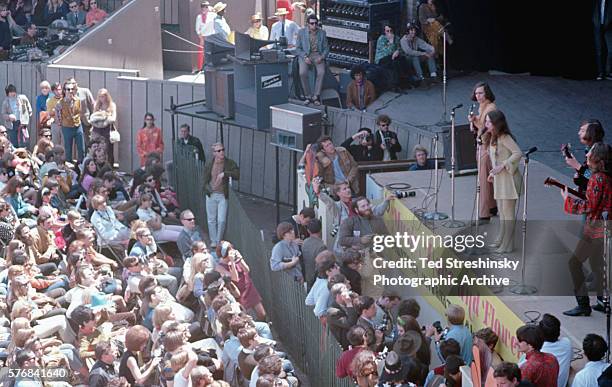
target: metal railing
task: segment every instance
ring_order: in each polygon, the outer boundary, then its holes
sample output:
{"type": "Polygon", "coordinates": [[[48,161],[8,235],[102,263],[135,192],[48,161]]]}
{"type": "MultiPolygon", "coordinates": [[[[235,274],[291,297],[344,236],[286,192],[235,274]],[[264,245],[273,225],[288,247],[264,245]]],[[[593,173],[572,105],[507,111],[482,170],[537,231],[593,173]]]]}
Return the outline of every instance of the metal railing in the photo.
{"type": "MultiPolygon", "coordinates": [[[[340,379],[335,376],[335,363],[343,351],[335,339],[314,315],[312,308],[305,305],[306,289],[283,272],[271,272],[269,264],[272,247],[271,241],[263,240],[260,228],[251,220],[241,204],[236,193],[230,189],[227,221],[225,235],[243,255],[249,266],[252,279],[261,296],[273,328],[284,349],[289,353],[297,367],[307,374],[312,386],[347,387],[354,385],[348,378],[340,379]]],[[[204,196],[202,192],[203,163],[195,158],[192,153],[184,150],[174,142],[173,147],[173,166],[178,198],[182,208],[190,208],[203,227],[206,222],[204,196]]]]}

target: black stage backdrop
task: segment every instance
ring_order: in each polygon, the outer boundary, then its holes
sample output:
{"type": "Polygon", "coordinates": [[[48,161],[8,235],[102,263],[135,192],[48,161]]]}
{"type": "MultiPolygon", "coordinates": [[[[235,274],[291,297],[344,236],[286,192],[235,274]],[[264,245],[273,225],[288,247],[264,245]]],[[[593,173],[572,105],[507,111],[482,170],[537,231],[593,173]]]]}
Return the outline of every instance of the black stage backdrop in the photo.
{"type": "Polygon", "coordinates": [[[479,71],[496,70],[513,73],[529,72],[535,75],[561,76],[579,79],[594,78],[596,71],[592,17],[595,0],[558,1],[546,0],[437,0],[439,9],[450,21],[455,43],[448,49],[448,66],[456,70],[479,71]]]}

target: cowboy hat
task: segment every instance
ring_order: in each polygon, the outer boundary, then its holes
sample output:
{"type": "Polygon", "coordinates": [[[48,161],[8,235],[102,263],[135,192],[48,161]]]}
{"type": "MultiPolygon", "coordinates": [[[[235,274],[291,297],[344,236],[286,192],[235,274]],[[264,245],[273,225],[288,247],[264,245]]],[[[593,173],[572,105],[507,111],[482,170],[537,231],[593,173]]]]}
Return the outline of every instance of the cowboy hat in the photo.
{"type": "Polygon", "coordinates": [[[261,21],[262,19],[262,18],[261,14],[257,13],[251,16],[251,23],[255,22],[256,21],[261,21]]]}
{"type": "Polygon", "coordinates": [[[278,8],[274,15],[276,16],[280,16],[289,14],[289,13],[286,8],[278,8]]]}
{"type": "Polygon", "coordinates": [[[222,2],[217,2],[213,7],[213,11],[216,13],[223,11],[227,6],[228,5],[222,2]]]}

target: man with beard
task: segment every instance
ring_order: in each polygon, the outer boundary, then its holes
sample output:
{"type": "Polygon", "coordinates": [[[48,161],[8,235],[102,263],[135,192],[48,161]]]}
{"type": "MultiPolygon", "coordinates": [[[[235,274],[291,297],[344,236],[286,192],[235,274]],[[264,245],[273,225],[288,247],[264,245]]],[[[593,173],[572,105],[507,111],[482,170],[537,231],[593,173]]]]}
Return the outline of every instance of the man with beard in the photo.
{"type": "Polygon", "coordinates": [[[339,245],[347,249],[352,247],[360,250],[369,247],[372,243],[373,235],[383,235],[387,233],[382,216],[388,207],[389,201],[397,197],[393,194],[389,194],[381,206],[376,206],[376,213],[374,213],[369,200],[365,197],[359,197],[353,202],[352,206],[357,216],[348,217],[341,223],[338,237],[339,245]]]}
{"type": "Polygon", "coordinates": [[[52,262],[47,262],[40,259],[40,255],[33,246],[33,240],[30,232],[30,228],[25,223],[21,223],[15,230],[15,238],[22,242],[25,246],[24,245],[24,250],[31,264],[35,264],[43,275],[49,275],[57,271],[57,265],[52,262]]]}

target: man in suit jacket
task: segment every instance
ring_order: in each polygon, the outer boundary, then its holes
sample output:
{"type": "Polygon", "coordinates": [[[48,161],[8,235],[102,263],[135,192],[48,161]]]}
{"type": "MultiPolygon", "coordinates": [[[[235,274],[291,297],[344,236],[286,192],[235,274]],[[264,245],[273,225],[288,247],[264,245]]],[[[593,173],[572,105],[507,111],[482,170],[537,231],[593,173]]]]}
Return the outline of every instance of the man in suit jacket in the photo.
{"type": "Polygon", "coordinates": [[[373,319],[376,314],[376,308],[375,301],[372,297],[366,296],[360,296],[356,301],[356,309],[360,316],[357,320],[356,325],[363,327],[366,331],[367,344],[369,349],[374,352],[380,352],[384,346],[384,333],[375,326],[373,319]]]}
{"type": "Polygon", "coordinates": [[[344,350],[348,350],[349,344],[347,334],[350,328],[354,326],[359,316],[358,315],[353,303],[353,293],[348,290],[346,284],[342,283],[332,285],[330,297],[332,301],[327,311],[327,322],[331,332],[344,350]]]}
{"type": "Polygon", "coordinates": [[[299,73],[306,100],[306,105],[313,101],[315,105],[320,105],[320,96],[323,85],[325,73],[325,61],[329,51],[326,35],[325,31],[318,27],[318,18],[314,15],[310,15],[307,20],[307,26],[299,30],[296,45],[296,53],[299,59],[299,73]],[[314,94],[311,94],[311,90],[308,77],[310,66],[315,66],[316,70],[316,78],[314,94]]]}
{"type": "Polygon", "coordinates": [[[612,7],[611,0],[596,0],[593,12],[593,20],[595,36],[596,58],[597,59],[598,71],[597,80],[604,80],[602,79],[612,80],[612,7]],[[607,57],[604,55],[607,49],[607,57]]]}
{"type": "Polygon", "coordinates": [[[66,16],[67,23],[71,27],[76,27],[85,25],[86,21],[86,12],[80,10],[77,1],[74,0],[69,3],[69,7],[70,11],[66,16]]]}

